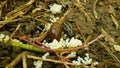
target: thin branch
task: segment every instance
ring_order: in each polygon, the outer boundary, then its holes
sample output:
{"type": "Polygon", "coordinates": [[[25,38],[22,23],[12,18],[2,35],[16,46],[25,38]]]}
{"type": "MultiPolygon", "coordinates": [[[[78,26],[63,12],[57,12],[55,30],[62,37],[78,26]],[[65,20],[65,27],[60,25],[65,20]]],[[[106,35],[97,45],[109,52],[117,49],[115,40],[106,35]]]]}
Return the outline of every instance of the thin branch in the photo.
{"type": "MultiPolygon", "coordinates": [[[[28,55],[27,54],[27,58],[29,58],[39,60],[51,62],[62,64],[64,63],[62,62],[57,60],[49,59],[44,59],[36,56],[28,55]]],[[[79,65],[67,62],[64,62],[65,64],[75,66],[81,66],[79,65]]]]}
{"type": "Polygon", "coordinates": [[[96,11],[96,4],[97,4],[99,0],[95,0],[93,7],[93,12],[96,19],[98,19],[98,15],[96,11]]]}

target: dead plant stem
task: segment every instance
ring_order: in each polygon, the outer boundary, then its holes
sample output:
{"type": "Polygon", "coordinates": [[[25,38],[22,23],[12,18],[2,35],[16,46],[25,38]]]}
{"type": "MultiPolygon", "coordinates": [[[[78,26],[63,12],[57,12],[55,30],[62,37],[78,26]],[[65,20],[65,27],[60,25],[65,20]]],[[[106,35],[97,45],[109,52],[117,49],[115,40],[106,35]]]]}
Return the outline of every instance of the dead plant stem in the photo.
{"type": "Polygon", "coordinates": [[[23,54],[22,53],[22,58],[23,68],[27,68],[27,52],[23,54]]]}
{"type": "MultiPolygon", "coordinates": [[[[49,59],[45,59],[38,57],[30,55],[27,55],[27,59],[28,58],[39,60],[51,62],[62,64],[64,63],[62,62],[57,60],[49,59]]],[[[65,64],[75,66],[81,66],[79,65],[67,62],[64,62],[65,64]]]]}
{"type": "Polygon", "coordinates": [[[93,12],[96,19],[98,19],[98,15],[96,11],[96,4],[97,4],[99,0],[95,0],[93,7],[93,12]]]}
{"type": "Polygon", "coordinates": [[[117,56],[115,56],[111,50],[109,50],[111,49],[107,47],[103,42],[99,41],[99,42],[105,49],[113,58],[115,61],[120,63],[120,61],[117,56]]]}
{"type": "Polygon", "coordinates": [[[84,14],[87,18],[88,22],[91,22],[92,21],[90,16],[88,12],[86,12],[84,7],[82,5],[80,1],[74,1],[74,4],[77,8],[78,6],[79,11],[84,13],[84,14]]]}
{"type": "Polygon", "coordinates": [[[19,29],[21,25],[20,23],[13,32],[10,37],[11,40],[12,38],[19,29]]]}
{"type": "Polygon", "coordinates": [[[16,19],[10,20],[0,21],[0,28],[4,26],[6,24],[10,23],[14,23],[18,21],[24,21],[26,19],[32,18],[29,16],[24,16],[26,17],[16,19]]]}
{"type": "Polygon", "coordinates": [[[12,62],[5,67],[6,68],[14,68],[15,65],[19,63],[22,59],[22,55],[26,53],[27,52],[23,52],[15,58],[12,62]]]}

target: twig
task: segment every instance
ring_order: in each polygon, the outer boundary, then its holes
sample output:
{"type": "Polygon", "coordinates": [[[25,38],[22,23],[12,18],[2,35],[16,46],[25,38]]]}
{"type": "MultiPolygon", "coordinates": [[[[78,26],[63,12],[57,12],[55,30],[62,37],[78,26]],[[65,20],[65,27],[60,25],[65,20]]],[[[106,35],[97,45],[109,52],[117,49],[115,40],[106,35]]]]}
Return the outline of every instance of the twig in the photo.
{"type": "Polygon", "coordinates": [[[62,57],[60,57],[61,62],[63,63],[66,68],[69,68],[69,66],[67,65],[62,57]]]}
{"type": "Polygon", "coordinates": [[[98,16],[96,10],[96,4],[97,4],[99,0],[95,0],[93,7],[93,12],[96,19],[98,19],[98,16]]]}
{"type": "Polygon", "coordinates": [[[93,40],[86,45],[89,45],[93,43],[103,37],[105,36],[102,34],[100,35],[93,40]]]}
{"type": "Polygon", "coordinates": [[[22,53],[22,58],[23,68],[27,68],[27,52],[23,54],[22,53]]]}
{"type": "Polygon", "coordinates": [[[109,13],[116,17],[116,13],[114,7],[112,5],[108,5],[109,9],[108,10],[109,13]]]}
{"type": "Polygon", "coordinates": [[[85,16],[86,16],[88,21],[91,22],[92,21],[90,15],[89,17],[89,13],[86,12],[84,7],[82,6],[81,2],[77,1],[74,1],[74,4],[77,8],[78,6],[79,11],[83,12],[85,16]]]}
{"type": "Polygon", "coordinates": [[[115,40],[109,35],[108,34],[102,27],[101,31],[102,33],[105,37],[105,42],[106,40],[109,44],[110,45],[112,46],[115,45],[115,40]]]}
{"type": "Polygon", "coordinates": [[[47,21],[40,19],[39,19],[35,17],[36,18],[31,18],[33,19],[39,22],[40,22],[45,25],[45,24],[49,23],[47,21]]]}
{"type": "Polygon", "coordinates": [[[111,15],[112,20],[116,27],[116,31],[119,27],[120,29],[120,27],[116,18],[111,14],[110,17],[111,15]]]}
{"type": "Polygon", "coordinates": [[[70,12],[71,10],[71,8],[69,8],[64,14],[56,23],[58,23],[62,24],[65,20],[65,19],[70,12]]]}
{"type": "Polygon", "coordinates": [[[45,31],[42,31],[39,37],[35,39],[38,39],[39,41],[43,41],[44,38],[48,35],[49,31],[50,30],[45,31]]]}
{"type": "Polygon", "coordinates": [[[86,44],[82,45],[78,47],[66,49],[61,50],[63,49],[58,49],[55,51],[60,52],[67,52],[74,51],[79,49],[83,49],[90,45],[101,38],[105,36],[102,34],[100,35],[90,42],[86,44]]]}
{"type": "Polygon", "coordinates": [[[102,34],[101,35],[95,38],[95,39],[88,43],[80,46],[78,47],[66,49],[59,49],[53,50],[55,49],[49,49],[51,48],[47,47],[43,44],[37,40],[32,41],[34,42],[29,42],[29,41],[25,39],[21,39],[29,43],[37,48],[43,49],[44,50],[49,51],[55,54],[60,58],[60,56],[56,53],[59,52],[57,53],[62,52],[68,52],[75,51],[81,49],[83,49],[90,45],[101,38],[105,36],[102,34]]]}
{"type": "Polygon", "coordinates": [[[2,18],[2,11],[4,10],[2,10],[5,5],[6,5],[7,1],[4,1],[0,3],[0,18],[2,18]]]}
{"type": "Polygon", "coordinates": [[[113,58],[115,61],[120,63],[120,61],[117,56],[115,56],[111,50],[109,50],[111,49],[107,47],[103,42],[99,41],[99,42],[105,49],[113,58]]]}
{"type": "Polygon", "coordinates": [[[20,23],[11,35],[10,38],[11,39],[16,32],[17,32],[21,25],[20,23]]]}
{"type": "Polygon", "coordinates": [[[23,52],[15,58],[10,64],[5,67],[6,68],[14,68],[14,66],[20,62],[22,58],[22,55],[26,53],[27,52],[23,52]]]}
{"type": "MultiPolygon", "coordinates": [[[[57,60],[49,59],[45,59],[38,57],[30,55],[27,55],[27,59],[28,58],[39,60],[51,62],[62,64],[64,63],[62,62],[57,60]]],[[[65,64],[75,66],[81,66],[79,65],[67,62],[64,62],[65,64]]]]}
{"type": "Polygon", "coordinates": [[[80,34],[82,37],[85,43],[87,43],[86,40],[86,39],[81,29],[80,28],[80,27],[76,21],[76,24],[77,28],[80,33],[80,34]]]}
{"type": "Polygon", "coordinates": [[[21,18],[10,20],[0,21],[0,28],[4,26],[5,24],[12,23],[19,21],[25,21],[23,20],[28,19],[32,17],[30,16],[23,16],[25,17],[21,18]]]}
{"type": "Polygon", "coordinates": [[[10,12],[6,14],[5,18],[7,18],[4,20],[11,20],[16,18],[17,17],[26,13],[31,9],[32,5],[35,1],[34,0],[30,0],[30,1],[23,5],[22,5],[19,7],[10,12]]]}

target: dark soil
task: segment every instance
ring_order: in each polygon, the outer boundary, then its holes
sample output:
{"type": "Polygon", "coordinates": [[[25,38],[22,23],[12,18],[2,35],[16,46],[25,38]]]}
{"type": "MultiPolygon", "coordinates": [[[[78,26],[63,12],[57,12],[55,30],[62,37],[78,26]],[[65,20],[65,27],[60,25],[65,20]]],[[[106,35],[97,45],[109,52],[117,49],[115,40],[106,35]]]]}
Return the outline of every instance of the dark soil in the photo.
{"type": "MultiPolygon", "coordinates": [[[[62,17],[69,7],[72,9],[65,19],[65,20],[63,23],[62,32],[63,32],[68,35],[66,36],[69,38],[74,37],[80,39],[85,43],[87,43],[91,41],[101,34],[103,34],[106,36],[105,37],[93,43],[86,49],[82,49],[77,51],[77,55],[83,56],[85,53],[89,53],[91,58],[95,61],[97,61],[100,63],[96,66],[94,67],[99,68],[120,68],[120,52],[115,50],[114,50],[113,46],[116,45],[120,45],[120,26],[119,28],[120,22],[120,1],[118,0],[79,0],[82,7],[77,6],[74,0],[35,0],[35,2],[31,5],[32,7],[24,14],[19,15],[16,17],[12,19],[5,20],[6,15],[18,7],[25,4],[26,3],[30,1],[26,0],[6,0],[7,1],[5,5],[3,6],[1,6],[1,5],[4,1],[4,0],[1,0],[0,3],[2,3],[0,5],[0,33],[11,35],[14,33],[14,32],[16,33],[11,37],[14,38],[19,39],[20,37],[31,38],[35,38],[39,37],[39,36],[43,30],[45,23],[42,22],[45,21],[48,23],[51,23],[49,14],[53,14],[49,11],[49,6],[52,4],[57,3],[55,4],[60,4],[64,5],[64,6],[61,13],[56,14],[54,15],[60,18],[62,17]],[[28,16],[31,18],[22,19],[14,22],[10,22],[3,25],[1,24],[3,21],[7,21],[14,20],[20,18],[25,18],[23,17],[28,16]],[[42,7],[42,9],[34,14],[32,14],[33,9],[38,8],[38,7],[42,7]],[[21,25],[20,28],[15,32],[15,31],[17,26],[20,24],[21,25]],[[66,24],[71,27],[69,28],[65,28],[68,27],[64,24],[66,24]],[[36,20],[39,19],[41,20],[36,20]],[[44,21],[39,21],[42,20],[44,21]]],[[[45,53],[41,53],[28,50],[20,48],[21,47],[14,47],[9,44],[10,43],[6,44],[2,42],[0,42],[0,68],[4,68],[5,67],[18,56],[21,52],[26,51],[33,55],[40,56],[44,54],[45,53]]],[[[44,68],[60,68],[65,67],[63,65],[45,61],[43,67],[44,68]]],[[[34,68],[33,61],[33,59],[29,59],[27,60],[28,68],[34,68]]],[[[22,68],[22,61],[15,66],[15,68],[22,68]]],[[[46,35],[41,42],[45,39],[49,41],[51,41],[48,35],[46,35]]],[[[58,58],[53,54],[51,54],[52,58],[58,58]]],[[[62,37],[64,36],[62,33],[62,37]]],[[[25,43],[27,42],[22,42],[25,43]]]]}

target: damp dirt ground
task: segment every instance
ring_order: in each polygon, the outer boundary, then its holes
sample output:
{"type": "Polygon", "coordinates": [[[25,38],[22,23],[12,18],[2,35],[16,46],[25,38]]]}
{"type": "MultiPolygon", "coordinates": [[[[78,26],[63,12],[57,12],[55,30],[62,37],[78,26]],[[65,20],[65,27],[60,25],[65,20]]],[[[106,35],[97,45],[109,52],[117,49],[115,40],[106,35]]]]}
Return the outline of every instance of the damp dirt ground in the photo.
{"type": "MultiPolygon", "coordinates": [[[[49,42],[53,41],[50,39],[49,32],[44,33],[44,28],[47,23],[52,23],[50,19],[51,19],[51,16],[62,18],[64,14],[70,7],[70,12],[64,18],[64,20],[62,24],[62,29],[61,29],[55,32],[59,32],[62,30],[62,34],[60,34],[61,37],[70,38],[74,37],[81,40],[85,44],[89,43],[91,41],[95,40],[95,38],[101,35],[105,36],[92,43],[85,48],[76,50],[77,56],[79,56],[84,57],[85,53],[89,53],[91,59],[92,57],[93,61],[97,61],[99,62],[95,67],[92,63],[89,65],[81,65],[81,67],[79,68],[120,68],[120,49],[116,51],[114,47],[115,45],[120,46],[120,1],[118,0],[29,0],[1,0],[0,3],[0,34],[4,34],[9,35],[12,39],[16,39],[21,40],[19,39],[25,37],[23,38],[30,39],[39,38],[38,40],[43,43],[43,40],[47,40],[49,42]],[[50,6],[54,4],[58,4],[63,6],[60,13],[53,14],[50,10],[50,6]],[[42,32],[43,33],[45,34],[43,36],[42,32]],[[29,2],[30,4],[27,3],[29,2]]],[[[11,62],[23,52],[26,51],[31,55],[37,56],[40,57],[45,53],[41,52],[38,52],[24,49],[24,48],[12,46],[9,42],[9,41],[5,44],[4,41],[0,42],[0,68],[4,68],[8,66],[11,62]]],[[[65,68],[67,67],[63,65],[65,64],[60,64],[53,62],[44,61],[42,67],[43,68],[65,68]]],[[[27,58],[26,60],[28,68],[34,68],[34,67],[33,63],[34,59],[27,58]]],[[[12,66],[15,68],[23,68],[23,64],[22,59],[19,61],[13,61],[17,63],[12,66]]],[[[53,59],[60,60],[55,54],[51,53],[49,57],[53,59]]],[[[21,42],[25,44],[31,44],[22,40],[21,42]]],[[[78,67],[70,66],[68,67],[72,68],[76,68],[78,67]]],[[[10,68],[12,67],[7,67],[10,68]]]]}

